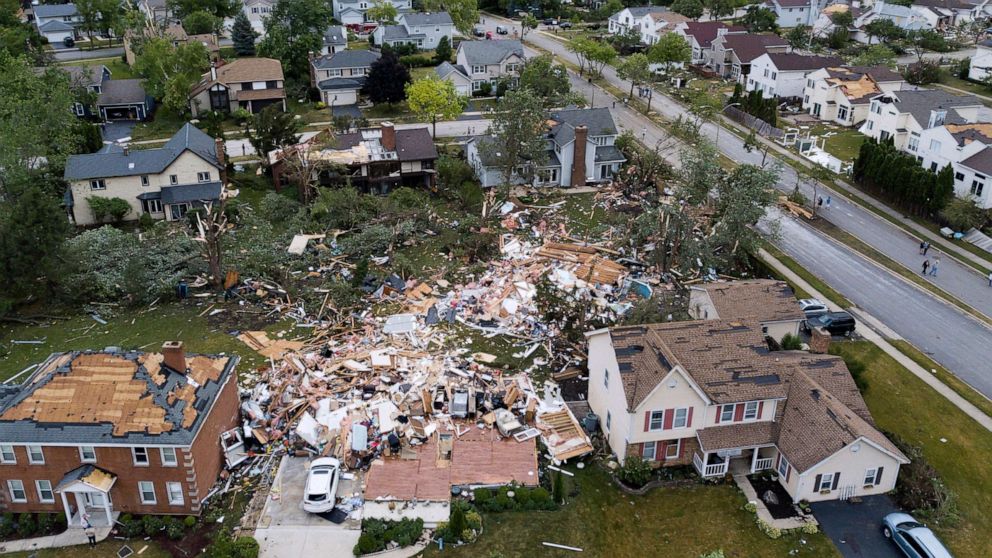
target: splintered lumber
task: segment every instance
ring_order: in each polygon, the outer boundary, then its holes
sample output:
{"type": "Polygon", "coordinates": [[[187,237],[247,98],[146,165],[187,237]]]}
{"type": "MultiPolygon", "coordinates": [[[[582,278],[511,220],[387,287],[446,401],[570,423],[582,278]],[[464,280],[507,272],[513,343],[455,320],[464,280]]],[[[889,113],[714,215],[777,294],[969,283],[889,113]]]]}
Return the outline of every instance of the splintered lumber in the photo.
{"type": "Polygon", "coordinates": [[[778,201],[779,205],[785,208],[796,217],[803,217],[809,220],[813,218],[813,213],[802,206],[790,200],[785,196],[779,196],[778,201]]]}

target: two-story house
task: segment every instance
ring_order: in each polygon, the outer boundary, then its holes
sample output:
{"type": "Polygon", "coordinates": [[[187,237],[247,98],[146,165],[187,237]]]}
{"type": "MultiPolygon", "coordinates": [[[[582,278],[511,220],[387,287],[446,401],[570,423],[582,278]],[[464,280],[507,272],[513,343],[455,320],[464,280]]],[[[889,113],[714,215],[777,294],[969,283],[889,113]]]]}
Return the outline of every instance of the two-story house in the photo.
{"type": "Polygon", "coordinates": [[[894,91],[880,94],[871,99],[868,116],[859,129],[861,133],[880,141],[892,140],[896,149],[916,155],[922,131],[926,129],[947,124],[963,124],[976,122],[983,105],[977,97],[970,95],[957,95],[941,90],[914,89],[894,91]]]}
{"type": "Polygon", "coordinates": [[[732,26],[720,21],[712,21],[700,22],[690,21],[676,25],[673,31],[683,37],[692,48],[691,64],[698,65],[707,63],[712,57],[712,41],[720,35],[729,34],[743,34],[747,32],[746,28],[738,26],[732,26]]]}
{"type": "MultiPolygon", "coordinates": [[[[870,36],[864,29],[873,21],[883,19],[891,21],[897,27],[905,32],[918,31],[933,28],[921,12],[913,7],[878,0],[867,7],[853,10],[854,19],[853,24],[854,32],[850,35],[853,40],[866,44],[879,41],[877,37],[870,36]]],[[[829,33],[834,25],[824,23],[822,36],[829,33]]]]}
{"type": "Polygon", "coordinates": [[[752,61],[745,87],[747,91],[761,91],[763,98],[801,98],[806,84],[807,76],[815,70],[843,64],[843,60],[836,57],[805,55],[794,53],[764,53],[752,61]]]}
{"type": "Polygon", "coordinates": [[[81,37],[77,29],[82,22],[82,17],[74,3],[66,4],[41,4],[33,6],[34,23],[39,33],[53,44],[65,44],[67,39],[75,40],[81,37]]]}
{"type": "Polygon", "coordinates": [[[649,45],[657,43],[662,34],[673,31],[677,26],[692,21],[683,15],[670,11],[667,7],[655,6],[644,6],[642,7],[628,7],[612,15],[608,20],[608,33],[615,35],[631,33],[637,34],[642,44],[649,45]]]}
{"type": "Polygon", "coordinates": [[[973,20],[979,4],[962,0],[912,0],[911,7],[925,18],[930,28],[934,29],[940,32],[948,32],[953,31],[955,27],[973,20]]]}
{"type": "MultiPolygon", "coordinates": [[[[514,86],[525,59],[523,47],[519,40],[488,40],[486,41],[464,41],[459,44],[456,55],[456,63],[453,67],[464,72],[463,76],[468,78],[471,82],[471,92],[475,93],[483,90],[483,83],[489,83],[494,90],[501,79],[507,79],[514,86]]],[[[450,73],[445,79],[455,80],[450,73]]]]}
{"type": "Polygon", "coordinates": [[[721,477],[731,471],[754,472],[771,469],[793,500],[819,501],[886,493],[894,488],[900,466],[909,461],[874,425],[869,411],[841,357],[786,351],[771,352],[756,321],[724,319],[608,328],[588,332],[589,406],[597,416],[610,449],[619,460],[635,455],[657,466],[691,465],[704,477],[721,477]]]}
{"type": "Polygon", "coordinates": [[[798,335],[805,316],[796,299],[793,291],[785,282],[766,279],[705,283],[690,288],[689,311],[690,317],[700,320],[735,319],[757,321],[763,334],[779,343],[787,335],[798,335]]]}
{"type": "Polygon", "coordinates": [[[871,99],[884,92],[897,91],[908,85],[900,74],[884,66],[867,67],[853,66],[837,66],[822,68],[807,75],[803,95],[802,107],[809,114],[818,119],[845,126],[858,126],[867,118],[871,99]]]}
{"type": "Polygon", "coordinates": [[[125,199],[133,209],[124,219],[136,220],[145,212],[155,219],[178,220],[184,218],[188,210],[219,199],[226,179],[224,148],[222,140],[215,140],[188,122],[163,147],[131,151],[127,146],[107,145],[97,153],[71,155],[65,164],[64,178],[69,185],[66,198],[67,206],[73,221],[80,226],[98,224],[87,200],[92,197],[125,199]]]}
{"type": "Polygon", "coordinates": [[[968,123],[950,123],[925,129],[920,132],[919,141],[914,143],[915,150],[911,153],[916,156],[921,165],[936,172],[948,165],[958,163],[976,154],[992,144],[992,123],[988,115],[983,115],[984,121],[968,123]]]}
{"type": "MultiPolygon", "coordinates": [[[[533,186],[584,186],[590,183],[598,183],[610,181],[626,158],[614,144],[618,131],[609,109],[603,108],[562,110],[549,113],[548,148],[546,160],[534,173],[533,186]]],[[[491,150],[486,146],[492,140],[487,136],[470,139],[466,146],[466,157],[475,170],[484,188],[505,184],[507,180],[500,169],[496,167],[491,150]]],[[[520,183],[521,179],[514,175],[509,182],[520,183]]]]}
{"type": "Polygon", "coordinates": [[[824,0],[765,0],[764,6],[776,13],[776,24],[781,28],[788,28],[800,26],[812,26],[828,2],[824,0]]]}
{"type": "MultiPolygon", "coordinates": [[[[333,15],[339,22],[349,28],[360,28],[370,21],[367,16],[367,12],[374,4],[374,0],[332,0],[333,15]]],[[[394,6],[400,14],[412,11],[412,0],[385,0],[394,6]]]]}
{"type": "Polygon", "coordinates": [[[971,58],[968,76],[971,80],[981,82],[987,80],[992,73],[992,39],[987,39],[976,44],[976,52],[971,58]]]}
{"type": "Polygon", "coordinates": [[[381,55],[374,51],[362,49],[358,50],[344,50],[318,57],[310,57],[311,86],[318,89],[322,101],[330,108],[357,104],[371,66],[381,55]]]}
{"type": "Polygon", "coordinates": [[[112,527],[119,514],[198,515],[225,462],[219,436],[238,424],[237,356],[186,355],[181,342],[165,342],[160,353],[125,351],[77,351],[50,355],[22,384],[0,384],[0,511],[7,513],[64,513],[70,527],[81,528],[86,520],[94,526],[112,527]]]}
{"type": "Polygon", "coordinates": [[[321,55],[327,55],[336,53],[347,49],[348,45],[348,33],[344,26],[338,25],[331,25],[323,32],[322,41],[321,55]]]}
{"type": "MultiPolygon", "coordinates": [[[[104,83],[111,80],[112,73],[105,65],[88,65],[86,66],[59,66],[58,69],[69,74],[69,86],[76,98],[72,108],[73,114],[80,117],[96,117],[95,101],[102,92],[104,83]]],[[[41,73],[47,70],[43,66],[34,71],[41,73]]]]}
{"type": "Polygon", "coordinates": [[[393,46],[411,44],[422,50],[431,50],[436,48],[441,38],[446,36],[450,46],[454,29],[453,21],[447,12],[426,13],[412,12],[400,15],[396,25],[380,25],[373,33],[375,44],[380,46],[385,45],[393,46]]]}
{"type": "Polygon", "coordinates": [[[752,61],[766,53],[784,53],[789,51],[789,44],[785,39],[773,34],[735,34],[725,33],[714,38],[711,44],[710,59],[707,65],[722,77],[745,83],[749,74],[752,61]]]}
{"type": "MultiPolygon", "coordinates": [[[[111,72],[106,66],[100,65],[91,66],[57,66],[58,70],[64,71],[69,74],[69,86],[75,97],[72,109],[73,114],[80,117],[98,118],[102,120],[144,120],[150,116],[154,108],[154,99],[145,92],[142,79],[127,79],[117,80],[111,79],[111,72]]],[[[35,71],[44,72],[45,68],[39,68],[35,71]]]]}
{"type": "Polygon", "coordinates": [[[975,153],[959,162],[954,163],[954,187],[955,195],[962,197],[971,197],[980,208],[987,209],[992,208],[992,156],[992,149],[987,145],[975,153]]]}
{"type": "Polygon", "coordinates": [[[264,25],[275,5],[275,0],[243,0],[242,5],[242,10],[247,17],[253,29],[261,35],[265,33],[264,25]]]}
{"type": "Polygon", "coordinates": [[[240,108],[254,114],[269,106],[278,106],[283,111],[287,110],[283,70],[280,60],[268,58],[239,58],[220,66],[212,64],[210,69],[193,88],[190,94],[190,105],[194,118],[206,111],[234,112],[240,108]]]}
{"type": "Polygon", "coordinates": [[[433,188],[436,183],[436,162],[438,155],[428,127],[397,130],[391,122],[384,122],[378,127],[361,129],[353,132],[335,134],[330,130],[323,131],[296,145],[274,151],[268,155],[276,190],[295,185],[299,188],[301,199],[308,199],[308,193],[303,189],[313,185],[331,187],[348,183],[364,191],[383,194],[401,186],[433,188]],[[300,172],[313,173],[301,181],[300,172]]]}

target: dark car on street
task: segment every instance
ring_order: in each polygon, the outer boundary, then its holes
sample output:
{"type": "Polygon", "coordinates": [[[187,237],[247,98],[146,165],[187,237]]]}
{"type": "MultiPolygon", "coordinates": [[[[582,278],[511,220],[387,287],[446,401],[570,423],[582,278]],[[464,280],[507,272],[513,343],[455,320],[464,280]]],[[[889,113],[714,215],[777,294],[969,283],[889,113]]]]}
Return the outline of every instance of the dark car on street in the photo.
{"type": "Polygon", "coordinates": [[[805,327],[806,331],[810,331],[816,328],[821,327],[832,335],[848,336],[856,329],[856,322],[853,316],[846,312],[828,312],[821,315],[814,317],[805,320],[805,327]]]}

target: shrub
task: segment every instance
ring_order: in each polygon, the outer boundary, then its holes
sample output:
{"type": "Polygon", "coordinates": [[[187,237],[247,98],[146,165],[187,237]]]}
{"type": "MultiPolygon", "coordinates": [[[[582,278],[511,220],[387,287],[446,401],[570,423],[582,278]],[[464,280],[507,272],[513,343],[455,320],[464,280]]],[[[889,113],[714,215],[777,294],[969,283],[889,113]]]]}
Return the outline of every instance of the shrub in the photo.
{"type": "Polygon", "coordinates": [[[234,540],[233,547],[233,558],[257,558],[259,554],[259,544],[255,538],[247,536],[243,536],[234,540]]]}
{"type": "Polygon", "coordinates": [[[487,96],[491,95],[493,89],[491,84],[487,81],[483,81],[480,85],[480,89],[474,94],[477,96],[487,96]]]}
{"type": "MultiPolygon", "coordinates": [[[[362,528],[362,534],[353,551],[357,555],[367,554],[380,551],[386,548],[389,542],[395,542],[402,547],[409,546],[417,542],[423,531],[423,521],[419,518],[415,520],[406,519],[396,522],[385,521],[372,519],[363,521],[362,528]]],[[[444,524],[438,528],[439,533],[444,524]]]]}
{"type": "Polygon", "coordinates": [[[29,537],[33,535],[37,532],[37,525],[34,516],[29,513],[22,513],[18,518],[17,525],[18,523],[18,533],[23,537],[29,537]]]}
{"type": "Polygon", "coordinates": [[[243,124],[254,116],[247,110],[242,108],[237,108],[231,115],[234,119],[239,125],[243,124]]]}
{"type": "Polygon", "coordinates": [[[399,62],[409,68],[416,68],[432,66],[434,62],[432,58],[422,55],[408,55],[399,57],[399,62]]]}
{"type": "Polygon", "coordinates": [[[914,515],[939,525],[952,526],[957,523],[960,518],[957,506],[957,497],[945,484],[934,467],[927,460],[920,447],[910,445],[896,436],[889,434],[890,438],[910,460],[910,464],[900,467],[896,490],[896,501],[899,506],[912,511],[914,515]]]}
{"type": "Polygon", "coordinates": [[[800,350],[802,347],[802,342],[800,337],[791,333],[784,335],[780,343],[782,350],[800,350]]]}
{"type": "Polygon", "coordinates": [[[560,504],[564,504],[564,482],[563,475],[559,472],[555,474],[552,486],[552,493],[554,502],[560,504]]]}
{"type": "Polygon", "coordinates": [[[141,520],[133,517],[131,514],[125,514],[118,519],[122,526],[122,530],[125,537],[130,538],[141,536],[144,532],[144,527],[141,520]]]}
{"type": "Polygon", "coordinates": [[[183,522],[184,526],[188,529],[191,529],[195,527],[197,521],[195,516],[188,516],[184,518],[183,522]]]}
{"type": "Polygon", "coordinates": [[[546,510],[555,508],[555,504],[547,490],[542,487],[537,487],[532,490],[530,494],[530,502],[534,509],[544,509],[546,510]]]}
{"type": "Polygon", "coordinates": [[[38,515],[38,532],[41,534],[50,534],[56,532],[58,529],[58,523],[55,517],[55,514],[47,513],[42,513],[38,515]]]}
{"type": "Polygon", "coordinates": [[[448,528],[449,534],[456,535],[459,539],[462,533],[466,530],[467,526],[464,509],[460,506],[452,506],[448,528]]]}
{"type": "Polygon", "coordinates": [[[138,225],[141,230],[145,231],[149,229],[154,226],[155,222],[154,217],[153,219],[149,213],[142,213],[138,220],[138,225]]]}
{"type": "Polygon", "coordinates": [[[476,504],[481,506],[492,498],[492,491],[487,488],[476,488],[473,492],[473,498],[476,504]]]}
{"type": "Polygon", "coordinates": [[[950,226],[956,230],[963,231],[967,231],[973,228],[982,228],[988,220],[989,216],[989,212],[979,207],[973,197],[955,197],[949,201],[945,207],[939,212],[939,216],[950,226]]]}
{"type": "Polygon", "coordinates": [[[756,513],[757,509],[757,507],[756,503],[752,502],[749,501],[744,507],[745,510],[751,513],[756,513]]]}
{"type": "Polygon", "coordinates": [[[776,539],[780,538],[782,534],[781,530],[777,528],[772,526],[766,522],[760,519],[756,519],[756,522],[760,530],[767,536],[772,539],[776,539]]]}
{"type": "Polygon", "coordinates": [[[651,476],[652,470],[650,465],[640,457],[632,455],[625,458],[623,465],[617,472],[618,477],[626,484],[635,487],[639,487],[643,486],[649,482],[651,476]]]}
{"type": "Polygon", "coordinates": [[[107,198],[96,196],[91,196],[86,198],[94,218],[98,222],[102,222],[109,218],[112,222],[117,223],[124,219],[132,210],[131,205],[125,200],[119,197],[107,198]]]}
{"type": "Polygon", "coordinates": [[[817,524],[813,523],[805,523],[800,529],[802,533],[806,534],[811,535],[818,533],[819,531],[817,524]]]}
{"type": "Polygon", "coordinates": [[[157,516],[149,515],[145,515],[141,520],[144,533],[147,536],[153,536],[162,530],[164,526],[164,522],[163,519],[157,516]]]}
{"type": "Polygon", "coordinates": [[[165,528],[168,538],[172,540],[180,540],[184,535],[184,526],[182,522],[173,517],[170,517],[165,520],[165,528]]]}
{"type": "Polygon", "coordinates": [[[262,198],[259,208],[260,216],[271,223],[275,224],[285,222],[294,217],[302,206],[299,202],[279,193],[269,192],[262,198]]]}
{"type": "Polygon", "coordinates": [[[0,539],[5,539],[13,535],[16,530],[16,524],[13,512],[5,512],[0,518],[0,539]]]}
{"type": "Polygon", "coordinates": [[[725,558],[724,550],[718,550],[703,554],[698,557],[700,558],[725,558]]]}

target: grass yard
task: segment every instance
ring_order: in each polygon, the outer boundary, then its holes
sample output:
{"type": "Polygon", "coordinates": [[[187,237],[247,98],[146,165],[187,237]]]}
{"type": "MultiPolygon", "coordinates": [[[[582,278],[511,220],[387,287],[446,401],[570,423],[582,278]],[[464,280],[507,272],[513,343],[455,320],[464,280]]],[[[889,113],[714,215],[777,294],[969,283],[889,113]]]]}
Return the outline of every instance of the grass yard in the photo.
{"type": "Polygon", "coordinates": [[[153,541],[135,541],[125,542],[111,539],[102,542],[91,548],[87,545],[83,545],[54,549],[47,549],[30,552],[20,552],[3,555],[10,558],[104,558],[116,556],[119,550],[126,544],[137,554],[140,550],[140,558],[171,558],[171,554],[153,541]]]}
{"type": "Polygon", "coordinates": [[[857,158],[861,146],[867,137],[859,133],[856,129],[822,124],[818,124],[805,128],[799,128],[803,137],[807,131],[814,137],[823,138],[825,134],[832,134],[825,138],[825,143],[822,147],[829,153],[846,162],[852,162],[857,158]]]}
{"type": "Polygon", "coordinates": [[[825,535],[788,535],[776,540],[769,539],[755,526],[754,515],[744,510],[745,498],[736,488],[728,485],[700,485],[677,489],[656,489],[643,496],[628,496],[615,488],[604,471],[594,465],[580,471],[570,468],[577,476],[569,482],[580,493],[558,512],[508,512],[484,515],[484,533],[476,543],[457,548],[448,547],[442,553],[434,544],[423,553],[424,558],[438,557],[507,558],[538,556],[547,558],[581,556],[620,558],[642,558],[646,556],[665,556],[693,557],[722,548],[728,558],[795,557],[833,557],[839,555],[825,535]],[[583,548],[583,554],[541,546],[543,541],[583,548]]]}
{"type": "Polygon", "coordinates": [[[940,84],[969,92],[978,95],[987,96],[992,96],[992,91],[987,87],[981,84],[962,79],[945,70],[940,73],[940,84]]]}
{"type": "Polygon", "coordinates": [[[956,493],[962,521],[957,527],[951,528],[931,525],[954,554],[960,558],[992,556],[992,465],[988,459],[992,452],[992,433],[982,428],[922,381],[907,371],[873,344],[865,341],[835,343],[831,351],[846,358],[859,361],[866,365],[865,377],[869,384],[863,395],[880,430],[893,433],[910,443],[921,447],[928,460],[938,471],[950,489],[956,493]]]}
{"type": "Polygon", "coordinates": [[[120,57],[111,57],[109,58],[74,60],[60,62],[60,65],[71,66],[91,66],[104,65],[109,69],[112,75],[112,79],[130,79],[138,77],[126,63],[122,61],[120,57]]]}
{"type": "Polygon", "coordinates": [[[153,120],[138,123],[134,128],[132,134],[132,141],[137,141],[158,139],[162,139],[166,140],[176,133],[187,121],[183,116],[168,110],[158,104],[153,116],[153,120]]]}

